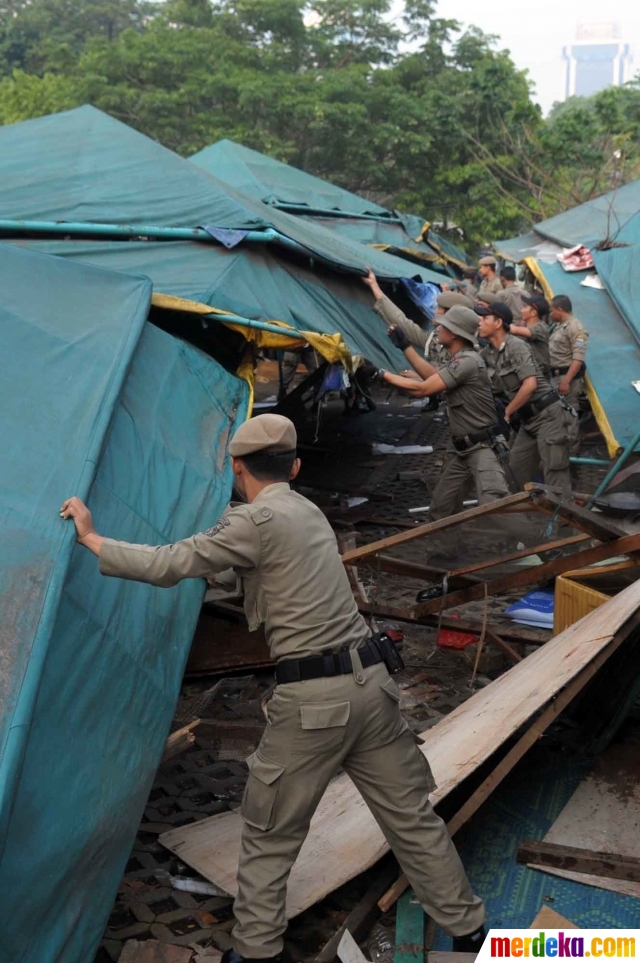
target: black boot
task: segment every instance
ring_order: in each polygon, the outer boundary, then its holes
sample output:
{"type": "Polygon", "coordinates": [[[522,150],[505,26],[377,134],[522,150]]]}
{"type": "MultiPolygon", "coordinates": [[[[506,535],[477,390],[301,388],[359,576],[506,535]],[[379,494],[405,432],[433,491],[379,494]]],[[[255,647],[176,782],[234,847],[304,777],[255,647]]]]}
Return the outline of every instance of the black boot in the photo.
{"type": "Polygon", "coordinates": [[[473,932],[463,936],[453,936],[453,952],[466,953],[478,953],[483,944],[486,936],[484,925],[473,932]]]}
{"type": "Polygon", "coordinates": [[[246,958],[239,954],[234,949],[228,949],[222,954],[221,963],[283,963],[284,957],[283,952],[275,956],[266,958],[246,958]]]}

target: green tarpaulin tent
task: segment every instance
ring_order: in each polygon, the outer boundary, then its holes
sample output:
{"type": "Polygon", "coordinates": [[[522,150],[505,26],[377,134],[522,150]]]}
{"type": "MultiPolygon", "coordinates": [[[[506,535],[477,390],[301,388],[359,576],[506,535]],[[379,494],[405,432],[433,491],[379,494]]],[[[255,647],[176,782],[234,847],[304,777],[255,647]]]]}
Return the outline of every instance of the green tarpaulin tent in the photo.
{"type": "Polygon", "coordinates": [[[151,277],[155,291],[187,297],[255,319],[286,321],[301,330],[341,334],[352,352],[368,356],[378,364],[398,370],[405,366],[404,357],[387,341],[384,323],[371,311],[371,298],[359,279],[367,266],[392,284],[408,274],[438,283],[442,275],[375,250],[237,193],[216,178],[148,138],[90,106],[0,128],[0,225],[0,234],[25,246],[151,277]],[[229,230],[252,231],[253,241],[241,237],[230,251],[222,244],[193,241],[158,241],[36,240],[33,233],[7,228],[7,221],[68,221],[122,226],[139,223],[167,228],[206,225],[229,230]],[[299,245],[297,252],[259,239],[272,230],[299,245]]]}
{"type": "Polygon", "coordinates": [[[568,294],[576,312],[590,333],[587,361],[587,371],[592,405],[612,457],[618,449],[627,447],[637,434],[640,421],[640,395],[633,384],[640,380],[640,214],[640,179],[538,224],[527,235],[494,242],[495,250],[507,259],[527,264],[538,277],[547,294],[568,294]],[[577,272],[565,272],[557,258],[563,249],[579,244],[589,247],[593,255],[594,269],[577,272]],[[604,286],[603,291],[584,283],[595,272],[604,286]]]}
{"type": "Polygon", "coordinates": [[[225,138],[194,154],[190,159],[193,163],[217,177],[220,181],[265,204],[300,215],[341,235],[368,245],[380,245],[401,256],[412,256],[419,260],[451,262],[459,266],[470,262],[463,251],[428,228],[424,219],[390,210],[327,181],[225,138]]]}
{"type": "Polygon", "coordinates": [[[232,479],[227,449],[230,435],[247,414],[248,386],[206,355],[146,322],[152,290],[149,280],[0,245],[0,487],[2,491],[0,597],[0,957],[12,963],[88,963],[93,959],[130,851],[168,733],[205,587],[203,580],[187,581],[170,590],[100,576],[96,558],[76,543],[74,527],[59,518],[61,501],[74,493],[87,500],[99,530],[115,538],[151,544],[169,543],[215,524],[230,497],[232,479]]]}

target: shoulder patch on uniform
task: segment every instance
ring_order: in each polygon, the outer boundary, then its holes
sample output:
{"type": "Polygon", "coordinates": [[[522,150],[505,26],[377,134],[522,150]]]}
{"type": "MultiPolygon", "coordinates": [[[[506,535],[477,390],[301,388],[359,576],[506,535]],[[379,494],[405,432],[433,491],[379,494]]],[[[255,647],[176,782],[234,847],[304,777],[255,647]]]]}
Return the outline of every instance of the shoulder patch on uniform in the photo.
{"type": "Polygon", "coordinates": [[[581,347],[582,346],[586,343],[585,339],[581,337],[580,337],[576,339],[576,345],[581,347]]]}
{"type": "Polygon", "coordinates": [[[273,511],[265,507],[266,508],[258,508],[250,513],[253,521],[255,525],[260,525],[270,520],[273,516],[273,511]]]}
{"type": "Polygon", "coordinates": [[[230,525],[230,519],[224,514],[215,525],[211,528],[205,531],[203,534],[209,537],[214,537],[222,531],[226,527],[230,525]]]}

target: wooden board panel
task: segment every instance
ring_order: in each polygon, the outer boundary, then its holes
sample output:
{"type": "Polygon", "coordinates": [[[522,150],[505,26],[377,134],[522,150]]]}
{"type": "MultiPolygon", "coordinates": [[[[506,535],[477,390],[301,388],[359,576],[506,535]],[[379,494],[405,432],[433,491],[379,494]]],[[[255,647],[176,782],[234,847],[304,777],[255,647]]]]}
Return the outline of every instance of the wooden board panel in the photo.
{"type": "MultiPolygon", "coordinates": [[[[637,741],[630,741],[621,745],[614,745],[595,762],[593,771],[579,786],[545,837],[543,841],[597,851],[602,850],[624,856],[640,858],[640,753],[637,741]]],[[[534,867],[554,875],[640,898],[640,883],[613,879],[544,867],[534,867]]]]}
{"type": "MultiPolygon", "coordinates": [[[[610,643],[615,633],[640,608],[640,581],[559,635],[469,699],[431,729],[422,734],[425,741],[422,747],[429,759],[438,786],[431,798],[434,803],[444,798],[586,666],[610,643]]],[[[314,816],[309,834],[291,874],[286,911],[290,919],[375,863],[388,849],[387,843],[353,783],[344,773],[330,784],[314,816]]],[[[160,841],[207,878],[230,893],[235,893],[241,822],[239,813],[225,813],[162,835],[160,841]]]]}
{"type": "Polygon", "coordinates": [[[568,929],[573,928],[578,929],[578,926],[564,917],[548,906],[543,906],[535,917],[530,926],[531,929],[568,929]]]}

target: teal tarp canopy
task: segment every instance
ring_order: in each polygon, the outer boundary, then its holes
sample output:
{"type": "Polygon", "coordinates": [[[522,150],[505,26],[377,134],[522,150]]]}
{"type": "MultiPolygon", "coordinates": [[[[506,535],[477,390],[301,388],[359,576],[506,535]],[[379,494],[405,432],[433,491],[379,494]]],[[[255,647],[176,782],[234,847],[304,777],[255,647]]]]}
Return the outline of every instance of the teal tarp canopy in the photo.
{"type": "Polygon", "coordinates": [[[636,435],[640,418],[640,396],[631,384],[640,378],[640,179],[538,224],[527,235],[493,243],[497,252],[516,261],[529,257],[535,257],[555,294],[566,294],[571,298],[575,311],[590,332],[587,367],[591,381],[618,443],[625,447],[636,435]],[[596,271],[607,290],[599,290],[582,284],[589,271],[565,272],[556,258],[560,248],[574,246],[580,243],[591,248],[596,271]]]}
{"type": "Polygon", "coordinates": [[[0,632],[0,922],[4,958],[19,963],[86,963],[93,959],[164,747],[204,589],[203,581],[187,581],[170,590],[100,576],[96,558],[76,543],[73,525],[58,518],[63,498],[76,494],[88,501],[98,530],[115,538],[153,544],[168,543],[215,524],[231,494],[228,436],[247,411],[247,386],[196,349],[145,323],[152,288],[148,280],[36,254],[0,244],[0,425],[2,506],[0,632]]]}
{"type": "Polygon", "coordinates": [[[371,294],[358,278],[326,271],[322,273],[283,261],[272,251],[263,247],[248,250],[238,247],[230,251],[219,247],[178,242],[146,243],[20,241],[21,246],[119,271],[143,274],[151,279],[155,291],[195,300],[247,317],[265,320],[274,319],[286,322],[298,329],[326,333],[340,332],[351,352],[367,357],[380,366],[401,370],[407,366],[404,355],[395,348],[386,335],[386,325],[373,311],[371,294]]]}
{"type": "Polygon", "coordinates": [[[196,165],[214,174],[226,184],[253,198],[269,204],[303,205],[310,208],[354,215],[371,215],[379,217],[393,217],[393,213],[381,206],[313,175],[228,139],[223,139],[194,154],[190,159],[196,165]]]}
{"type": "MultiPolygon", "coordinates": [[[[204,226],[235,230],[262,231],[271,228],[300,245],[305,251],[340,269],[362,274],[369,265],[380,278],[400,278],[407,275],[407,263],[315,225],[268,206],[251,197],[240,194],[208,172],[173,153],[156,142],[89,105],[77,109],[0,128],[0,215],[3,220],[74,221],[112,224],[194,228],[204,226]]],[[[442,276],[416,265],[410,272],[437,283],[442,276]]],[[[243,248],[250,246],[250,237],[241,243],[243,248]]]]}
{"type": "Polygon", "coordinates": [[[640,379],[640,345],[632,335],[624,317],[620,314],[608,292],[583,286],[584,272],[568,273],[557,263],[540,265],[555,294],[565,294],[570,297],[576,316],[582,320],[590,335],[587,356],[587,371],[616,439],[622,447],[626,447],[637,433],[640,425],[640,396],[632,385],[632,381],[640,379]]]}
{"type": "Polygon", "coordinates": [[[562,246],[571,247],[581,243],[592,248],[608,239],[618,243],[640,243],[640,179],[573,208],[535,225],[534,229],[537,234],[562,246]]]}
{"type": "MultiPolygon", "coordinates": [[[[363,244],[385,244],[402,252],[407,248],[424,257],[435,258],[439,254],[429,244],[415,240],[422,234],[425,224],[424,219],[390,210],[325,180],[225,138],[194,154],[190,159],[195,164],[213,175],[225,184],[256,200],[272,205],[296,209],[296,213],[304,215],[317,225],[320,217],[322,225],[346,238],[350,238],[363,244]],[[333,217],[321,217],[332,213],[333,217]]],[[[464,263],[468,261],[467,255],[454,245],[429,230],[428,236],[446,255],[464,263]]]]}

